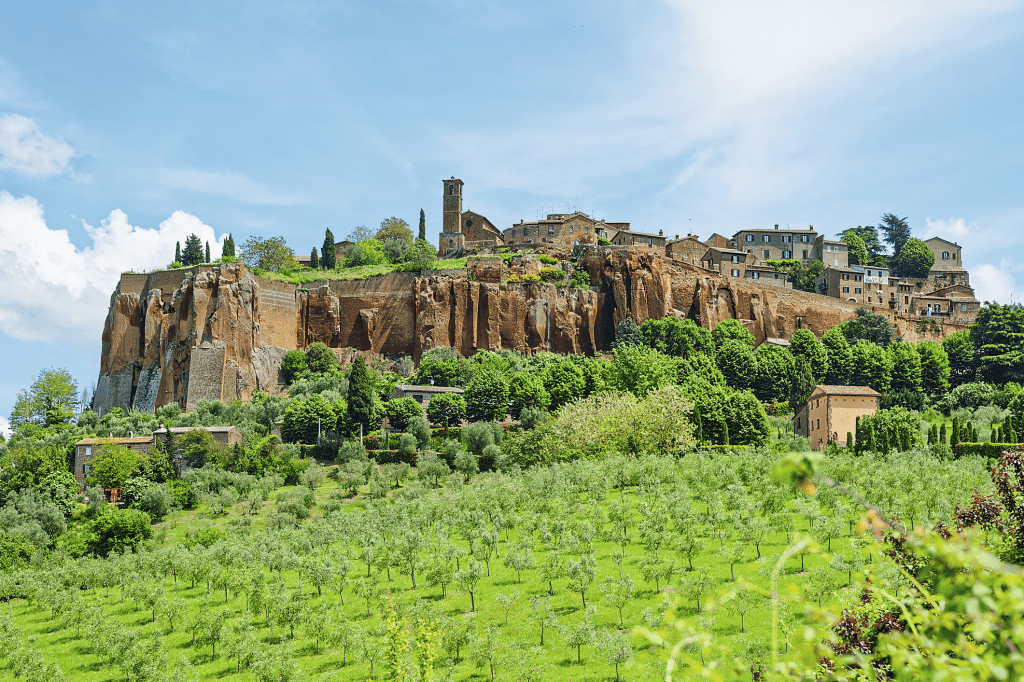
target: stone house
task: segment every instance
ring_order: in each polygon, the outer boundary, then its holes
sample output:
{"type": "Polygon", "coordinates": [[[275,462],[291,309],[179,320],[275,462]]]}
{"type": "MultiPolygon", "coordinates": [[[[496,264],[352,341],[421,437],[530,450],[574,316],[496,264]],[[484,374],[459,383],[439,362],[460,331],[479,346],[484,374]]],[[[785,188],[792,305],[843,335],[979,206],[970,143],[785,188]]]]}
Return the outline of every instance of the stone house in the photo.
{"type": "Polygon", "coordinates": [[[677,234],[675,239],[666,242],[665,248],[666,256],[672,259],[693,265],[699,265],[701,256],[706,252],[708,247],[695,236],[691,235],[681,239],[677,234]]]}
{"type": "Polygon", "coordinates": [[[724,276],[744,279],[748,259],[751,254],[738,250],[713,247],[708,249],[702,259],[702,264],[705,268],[719,272],[724,276]]]}
{"type": "Polygon", "coordinates": [[[889,305],[896,293],[890,286],[889,268],[882,268],[875,266],[868,266],[852,265],[850,269],[861,273],[865,298],[864,302],[870,305],[889,305]]]}
{"type": "Polygon", "coordinates": [[[734,249],[737,248],[734,240],[717,233],[713,233],[708,239],[703,242],[708,248],[716,248],[725,249],[730,248],[734,249]]]}
{"type": "Polygon", "coordinates": [[[84,491],[91,466],[91,462],[104,446],[113,445],[122,446],[141,454],[147,454],[151,451],[154,441],[153,436],[137,437],[132,436],[125,438],[89,438],[81,440],[75,443],[73,473],[81,491],[84,491]]]}
{"type": "Polygon", "coordinates": [[[847,446],[847,433],[855,435],[857,419],[875,414],[879,406],[880,393],[869,387],[818,385],[812,391],[807,402],[796,414],[794,420],[794,432],[798,435],[810,438],[813,450],[823,450],[829,441],[835,442],[841,446],[847,446]]]}
{"type": "Polygon", "coordinates": [[[658,234],[627,231],[621,231],[611,238],[612,244],[620,246],[639,246],[656,249],[664,251],[666,242],[663,232],[660,229],[658,234]]]}
{"type": "MultiPolygon", "coordinates": [[[[759,283],[788,289],[792,289],[792,284],[786,274],[778,272],[771,266],[747,263],[744,272],[744,278],[759,283]]],[[[753,256],[749,253],[748,258],[753,256]]]]}
{"type": "Polygon", "coordinates": [[[818,293],[850,302],[864,303],[866,299],[864,279],[864,273],[849,267],[837,267],[829,266],[815,279],[815,289],[818,293]]]}
{"type": "Polygon", "coordinates": [[[819,235],[812,244],[810,259],[822,261],[826,266],[839,267],[849,267],[849,246],[845,243],[840,241],[826,240],[823,235],[819,235]]]}
{"type": "Polygon", "coordinates": [[[427,408],[431,399],[435,396],[442,393],[453,393],[464,394],[464,389],[456,387],[446,387],[429,385],[425,386],[417,385],[396,385],[388,399],[392,399],[410,397],[422,406],[425,417],[427,408]]]}
{"type": "Polygon", "coordinates": [[[807,230],[791,229],[780,230],[777,223],[773,229],[749,229],[737,231],[732,239],[735,243],[734,248],[755,254],[761,261],[774,260],[797,259],[805,263],[812,259],[811,254],[812,247],[818,236],[811,225],[807,230]]]}
{"type": "Polygon", "coordinates": [[[935,257],[935,261],[928,275],[931,277],[932,273],[939,274],[943,274],[953,272],[964,271],[961,259],[961,246],[956,243],[937,237],[933,237],[924,241],[935,257]]]}
{"type": "Polygon", "coordinates": [[[597,244],[598,238],[613,240],[616,235],[622,232],[629,232],[630,223],[607,223],[602,220],[596,220],[584,213],[577,211],[567,214],[549,214],[543,219],[528,222],[522,220],[501,233],[505,244],[553,244],[564,245],[597,244]]]}

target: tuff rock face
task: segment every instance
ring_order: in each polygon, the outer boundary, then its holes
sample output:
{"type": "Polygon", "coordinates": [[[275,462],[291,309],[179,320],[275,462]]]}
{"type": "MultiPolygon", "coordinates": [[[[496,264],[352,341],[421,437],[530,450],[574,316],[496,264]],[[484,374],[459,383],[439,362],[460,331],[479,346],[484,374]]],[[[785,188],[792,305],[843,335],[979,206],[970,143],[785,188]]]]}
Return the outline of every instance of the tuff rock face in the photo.
{"type": "MultiPolygon", "coordinates": [[[[199,400],[248,400],[257,392],[280,392],[278,371],[285,352],[320,341],[333,348],[343,362],[360,353],[367,357],[411,355],[416,361],[427,349],[447,345],[468,356],[479,349],[511,348],[530,354],[542,351],[593,354],[609,349],[619,323],[629,317],[637,322],[672,315],[689,318],[710,329],[726,318],[740,319],[759,341],[769,337],[789,337],[800,326],[819,335],[854,315],[855,306],[835,299],[732,279],[666,259],[652,250],[617,247],[588,247],[577,264],[590,273],[592,289],[563,288],[543,283],[526,284],[475,279],[464,270],[390,274],[361,281],[312,283],[300,286],[265,280],[248,273],[241,263],[144,274],[125,274],[112,295],[103,333],[100,374],[93,406],[103,413],[114,407],[147,411],[174,401],[191,410],[199,400]]],[[[910,340],[938,338],[959,328],[947,324],[941,331],[917,329],[916,323],[896,318],[897,331],[910,340]]]]}

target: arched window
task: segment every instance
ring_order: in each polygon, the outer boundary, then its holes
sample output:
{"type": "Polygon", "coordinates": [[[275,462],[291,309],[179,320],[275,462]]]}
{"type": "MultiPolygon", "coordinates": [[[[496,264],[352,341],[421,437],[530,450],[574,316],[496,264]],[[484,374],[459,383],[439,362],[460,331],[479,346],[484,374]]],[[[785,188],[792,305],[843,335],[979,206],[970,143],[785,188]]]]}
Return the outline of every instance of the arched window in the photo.
{"type": "Polygon", "coordinates": [[[574,247],[576,245],[579,245],[579,241],[578,240],[574,240],[573,243],[574,247]]]}
{"type": "Polygon", "coordinates": [[[450,249],[453,248],[454,243],[453,240],[450,240],[449,243],[449,247],[450,249]]]}
{"type": "Polygon", "coordinates": [[[454,186],[455,185],[451,184],[449,186],[449,195],[453,195],[454,193],[454,186]]]}

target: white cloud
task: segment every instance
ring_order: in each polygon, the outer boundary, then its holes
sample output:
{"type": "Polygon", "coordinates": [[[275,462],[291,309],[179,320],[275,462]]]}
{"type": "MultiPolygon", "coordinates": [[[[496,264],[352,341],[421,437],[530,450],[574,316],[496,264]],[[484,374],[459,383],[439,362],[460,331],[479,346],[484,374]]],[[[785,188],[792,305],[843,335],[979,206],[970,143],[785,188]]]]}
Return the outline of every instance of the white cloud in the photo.
{"type": "Polygon", "coordinates": [[[9,439],[12,434],[12,430],[9,422],[5,417],[0,417],[0,434],[2,434],[5,439],[9,439]]]}
{"type": "Polygon", "coordinates": [[[68,165],[74,154],[73,148],[61,140],[47,136],[40,132],[33,120],[17,114],[0,114],[0,167],[17,171],[31,176],[48,177],[63,174],[69,170],[68,165]]]}
{"type": "Polygon", "coordinates": [[[172,260],[176,242],[182,242],[193,232],[204,242],[210,242],[214,255],[220,251],[211,245],[220,242],[213,229],[198,218],[182,211],[176,211],[155,229],[146,229],[131,225],[126,214],[117,208],[96,227],[82,223],[92,243],[81,250],[71,241],[67,231],[49,229],[44,219],[42,206],[31,196],[18,198],[0,190],[0,314],[0,331],[14,338],[25,340],[94,344],[99,340],[110,297],[123,271],[130,269],[139,271],[165,265],[172,260]]]}
{"type": "Polygon", "coordinates": [[[193,169],[166,169],[159,172],[158,176],[166,187],[180,189],[229,198],[245,203],[257,205],[292,205],[299,202],[296,198],[278,194],[261,184],[239,173],[229,172],[206,171],[193,169]]]}
{"type": "Polygon", "coordinates": [[[968,224],[964,218],[956,218],[932,220],[931,218],[925,218],[927,238],[935,236],[954,241],[967,236],[973,231],[977,231],[977,225],[973,224],[968,224]]]}
{"type": "Polygon", "coordinates": [[[1005,304],[1013,302],[1024,302],[1024,297],[1016,282],[1013,272],[1015,268],[1006,260],[998,265],[987,263],[971,267],[971,282],[975,290],[975,297],[981,301],[993,301],[1005,304]]]}

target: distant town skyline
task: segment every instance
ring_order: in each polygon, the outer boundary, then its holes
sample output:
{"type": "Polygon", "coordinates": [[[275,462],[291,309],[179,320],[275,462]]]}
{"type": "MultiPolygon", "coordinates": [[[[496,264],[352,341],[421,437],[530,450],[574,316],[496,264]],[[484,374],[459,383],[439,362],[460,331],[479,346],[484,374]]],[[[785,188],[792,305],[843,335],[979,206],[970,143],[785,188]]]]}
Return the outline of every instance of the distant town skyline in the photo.
{"type": "Polygon", "coordinates": [[[429,239],[436,242],[441,226],[441,179],[454,175],[465,182],[465,208],[487,217],[500,231],[541,214],[580,211],[646,231],[700,236],[774,225],[808,226],[830,236],[857,225],[877,224],[883,212],[907,216],[916,238],[937,236],[959,242],[979,300],[1021,301],[1024,273],[1016,254],[1023,246],[1024,139],[1020,137],[1024,2],[701,3],[696,1],[519,3],[410,1],[403,4],[300,2],[265,7],[241,2],[166,6],[99,3],[16,4],[6,8],[0,34],[0,349],[7,361],[0,382],[0,430],[19,391],[44,367],[67,367],[85,387],[97,379],[103,317],[119,272],[169,264],[176,241],[193,231],[213,245],[230,231],[239,245],[250,236],[284,236],[299,255],[322,243],[326,227],[340,240],[354,228],[397,215],[415,227],[424,208],[429,239]]]}

